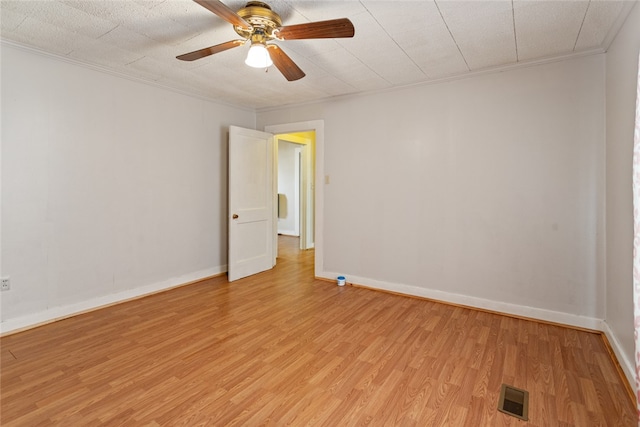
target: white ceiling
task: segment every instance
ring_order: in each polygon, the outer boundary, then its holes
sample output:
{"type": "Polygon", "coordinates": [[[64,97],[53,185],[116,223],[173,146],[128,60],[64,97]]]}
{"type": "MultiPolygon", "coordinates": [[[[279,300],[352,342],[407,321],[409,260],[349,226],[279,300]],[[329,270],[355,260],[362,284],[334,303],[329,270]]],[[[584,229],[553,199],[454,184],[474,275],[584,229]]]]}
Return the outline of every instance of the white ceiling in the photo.
{"type": "MultiPolygon", "coordinates": [[[[421,0],[406,1],[354,0],[349,1],[267,0],[273,10],[280,14],[284,25],[346,17],[355,25],[355,37],[350,39],[290,41],[277,42],[307,75],[301,80],[289,82],[272,66],[267,72],[243,65],[248,45],[191,62],[178,61],[175,56],[237,38],[231,25],[191,0],[17,0],[0,0],[0,36],[5,40],[207,98],[257,109],[426,82],[486,70],[591,52],[604,52],[636,1],[585,0],[543,1],[508,0],[485,1],[421,0]]],[[[224,0],[225,4],[235,10],[242,8],[246,1],[224,0]]]]}

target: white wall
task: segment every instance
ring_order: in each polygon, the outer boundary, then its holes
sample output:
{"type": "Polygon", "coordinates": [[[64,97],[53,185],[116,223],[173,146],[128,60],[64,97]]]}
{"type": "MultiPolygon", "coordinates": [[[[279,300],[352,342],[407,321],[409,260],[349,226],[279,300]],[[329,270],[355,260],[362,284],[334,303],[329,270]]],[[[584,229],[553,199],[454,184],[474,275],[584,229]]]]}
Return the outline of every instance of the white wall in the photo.
{"type": "Polygon", "coordinates": [[[11,276],[12,290],[1,294],[2,332],[107,303],[176,285],[226,271],[226,177],[227,129],[230,124],[254,128],[255,112],[220,105],[86,68],[57,59],[2,45],[2,274],[11,276]]]}
{"type": "Polygon", "coordinates": [[[614,348],[621,348],[618,358],[628,371],[635,360],[634,350],[633,289],[632,272],[633,238],[632,169],[634,120],[635,113],[638,60],[640,52],[640,6],[636,5],[607,52],[606,81],[606,252],[607,257],[606,284],[606,323],[609,328],[610,340],[618,341],[614,348]]]}
{"type": "Polygon", "coordinates": [[[605,55],[597,55],[443,83],[411,87],[403,90],[258,112],[257,127],[319,119],[325,120],[324,174],[331,180],[323,189],[324,231],[322,276],[331,278],[344,273],[349,282],[598,329],[605,313],[604,292],[604,85],[605,55]]]}
{"type": "Polygon", "coordinates": [[[296,222],[296,209],[299,204],[298,195],[299,191],[296,182],[296,170],[295,172],[297,154],[296,149],[299,145],[278,139],[278,193],[284,194],[286,198],[286,207],[278,219],[278,233],[288,235],[299,235],[299,227],[296,222]]]}

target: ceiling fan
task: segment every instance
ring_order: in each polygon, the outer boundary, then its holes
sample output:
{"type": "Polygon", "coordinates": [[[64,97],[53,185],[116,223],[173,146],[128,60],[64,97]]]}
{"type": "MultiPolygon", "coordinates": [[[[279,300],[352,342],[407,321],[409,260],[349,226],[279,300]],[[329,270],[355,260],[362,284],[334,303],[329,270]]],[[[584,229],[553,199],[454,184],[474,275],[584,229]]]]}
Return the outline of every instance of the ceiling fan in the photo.
{"type": "Polygon", "coordinates": [[[283,26],[279,15],[267,4],[259,1],[249,1],[245,7],[235,12],[219,0],[194,0],[194,1],[233,25],[235,31],[242,39],[233,40],[181,55],[177,56],[178,60],[192,61],[233,48],[243,45],[249,41],[251,45],[245,64],[258,68],[266,68],[274,64],[289,82],[303,78],[305,74],[279,46],[268,42],[273,41],[331,38],[349,38],[354,36],[355,32],[354,26],[349,19],[345,18],[283,26]]]}

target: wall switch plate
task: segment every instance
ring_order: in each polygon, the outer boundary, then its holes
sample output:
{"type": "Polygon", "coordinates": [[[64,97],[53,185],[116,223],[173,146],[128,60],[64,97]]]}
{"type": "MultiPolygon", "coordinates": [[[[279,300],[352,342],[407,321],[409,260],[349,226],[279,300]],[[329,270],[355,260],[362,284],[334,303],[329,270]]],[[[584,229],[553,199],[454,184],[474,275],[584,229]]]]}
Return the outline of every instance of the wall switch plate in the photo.
{"type": "Polygon", "coordinates": [[[1,281],[0,290],[2,291],[6,291],[10,290],[10,278],[8,277],[3,277],[0,279],[1,281]]]}

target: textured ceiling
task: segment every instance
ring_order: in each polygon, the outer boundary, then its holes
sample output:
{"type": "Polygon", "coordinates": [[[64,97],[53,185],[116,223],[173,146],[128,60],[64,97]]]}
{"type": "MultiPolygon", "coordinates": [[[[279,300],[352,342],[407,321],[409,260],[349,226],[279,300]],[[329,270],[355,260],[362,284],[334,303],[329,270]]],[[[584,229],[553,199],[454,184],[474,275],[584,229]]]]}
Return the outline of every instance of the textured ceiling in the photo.
{"type": "MultiPolygon", "coordinates": [[[[0,0],[0,10],[2,39],[197,95],[240,106],[264,108],[431,81],[473,72],[583,53],[605,51],[631,9],[635,1],[534,1],[512,0],[482,1],[382,1],[378,0],[342,1],[279,0],[267,1],[282,18],[284,25],[346,17],[352,21],[356,30],[355,38],[277,42],[307,75],[303,79],[289,83],[273,66],[267,72],[243,65],[248,45],[191,62],[178,61],[175,56],[237,38],[232,25],[190,0],[117,1],[94,0],[29,0],[11,1],[0,0]]],[[[246,1],[224,0],[225,4],[235,10],[242,8],[246,1]]]]}

